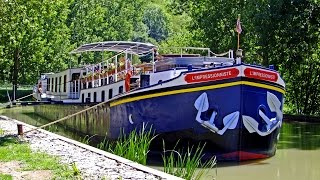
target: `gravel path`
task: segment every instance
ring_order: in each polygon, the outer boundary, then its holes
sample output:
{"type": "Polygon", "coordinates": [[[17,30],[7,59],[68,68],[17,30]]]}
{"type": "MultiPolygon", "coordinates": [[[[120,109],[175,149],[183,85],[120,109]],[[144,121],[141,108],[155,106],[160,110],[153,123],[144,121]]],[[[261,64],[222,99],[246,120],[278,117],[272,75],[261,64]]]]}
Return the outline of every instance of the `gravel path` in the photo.
{"type": "MultiPolygon", "coordinates": [[[[70,165],[74,163],[80,171],[83,179],[88,179],[92,180],[97,179],[107,179],[114,180],[118,179],[127,180],[138,180],[145,179],[149,180],[164,179],[181,179],[164,173],[138,164],[123,158],[114,155],[75,141],[49,132],[44,130],[36,130],[24,135],[24,139],[28,141],[32,150],[45,152],[52,155],[59,156],[62,162],[70,165]]],[[[22,130],[27,131],[34,127],[15,120],[12,120],[4,116],[0,116],[0,129],[4,130],[5,134],[17,134],[17,123],[24,125],[22,130]]]]}

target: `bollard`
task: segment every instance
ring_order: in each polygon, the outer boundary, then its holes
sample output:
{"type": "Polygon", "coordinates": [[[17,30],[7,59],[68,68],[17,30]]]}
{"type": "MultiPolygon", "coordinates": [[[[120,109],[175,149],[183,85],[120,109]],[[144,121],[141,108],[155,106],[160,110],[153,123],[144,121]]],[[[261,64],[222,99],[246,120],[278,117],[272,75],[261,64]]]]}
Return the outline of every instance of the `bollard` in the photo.
{"type": "Polygon", "coordinates": [[[17,124],[18,131],[18,135],[23,135],[23,128],[22,124],[17,124]]]}

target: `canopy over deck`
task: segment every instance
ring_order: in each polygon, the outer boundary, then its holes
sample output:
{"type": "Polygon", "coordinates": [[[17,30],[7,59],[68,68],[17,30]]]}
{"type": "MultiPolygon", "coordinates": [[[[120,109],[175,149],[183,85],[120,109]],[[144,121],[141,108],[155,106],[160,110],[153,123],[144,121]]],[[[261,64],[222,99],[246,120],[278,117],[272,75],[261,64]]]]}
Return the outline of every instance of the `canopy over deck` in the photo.
{"type": "Polygon", "coordinates": [[[84,52],[101,51],[121,52],[129,54],[133,54],[135,55],[142,56],[147,54],[151,52],[155,47],[153,44],[147,43],[136,42],[124,41],[108,41],[104,42],[100,42],[87,44],[81,46],[74,50],[69,53],[71,54],[75,54],[84,52]]]}

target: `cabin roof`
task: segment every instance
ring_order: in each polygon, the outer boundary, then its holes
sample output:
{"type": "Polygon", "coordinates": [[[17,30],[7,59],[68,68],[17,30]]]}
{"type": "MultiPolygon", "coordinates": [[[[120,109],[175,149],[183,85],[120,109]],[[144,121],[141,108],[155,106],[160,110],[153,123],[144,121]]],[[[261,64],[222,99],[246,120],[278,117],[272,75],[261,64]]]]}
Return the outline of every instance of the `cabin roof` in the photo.
{"type": "Polygon", "coordinates": [[[153,44],[147,43],[136,42],[124,41],[107,41],[105,42],[99,42],[87,44],[85,44],[70,52],[70,54],[75,54],[84,52],[101,51],[121,52],[131,54],[142,56],[147,54],[152,51],[155,47],[153,44]]]}

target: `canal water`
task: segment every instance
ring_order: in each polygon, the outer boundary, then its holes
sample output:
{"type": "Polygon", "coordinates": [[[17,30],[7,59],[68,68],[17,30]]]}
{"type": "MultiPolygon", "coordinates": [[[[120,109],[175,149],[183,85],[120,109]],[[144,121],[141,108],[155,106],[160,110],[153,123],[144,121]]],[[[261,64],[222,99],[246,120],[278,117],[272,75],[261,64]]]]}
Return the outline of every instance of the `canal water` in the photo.
{"type": "MultiPolygon", "coordinates": [[[[320,180],[320,124],[314,124],[293,122],[291,123],[283,123],[282,127],[277,151],[275,156],[270,158],[256,161],[251,161],[240,163],[232,163],[218,162],[218,168],[209,171],[202,179],[211,179],[214,177],[219,180],[288,180],[320,180]]],[[[5,115],[32,125],[39,126],[48,123],[49,121],[34,114],[32,107],[15,108],[0,110],[0,115],[5,115]]],[[[86,135],[65,130],[64,126],[52,125],[46,129],[48,130],[64,136],[77,140],[81,140],[86,135]]],[[[162,167],[152,167],[157,169],[162,170],[162,167]]]]}

